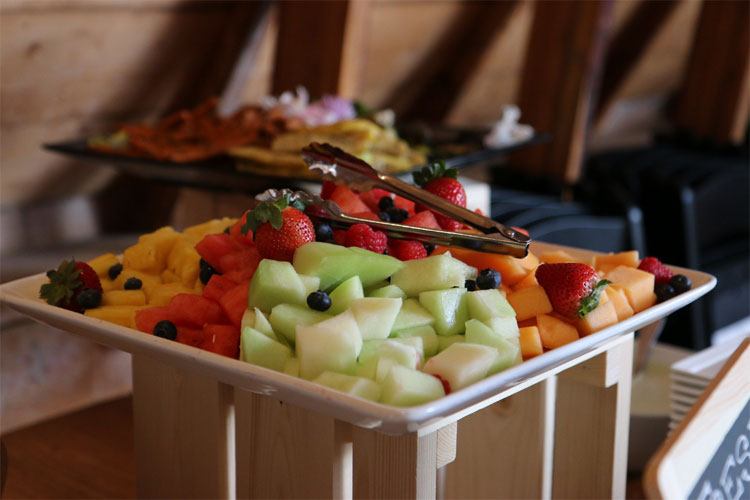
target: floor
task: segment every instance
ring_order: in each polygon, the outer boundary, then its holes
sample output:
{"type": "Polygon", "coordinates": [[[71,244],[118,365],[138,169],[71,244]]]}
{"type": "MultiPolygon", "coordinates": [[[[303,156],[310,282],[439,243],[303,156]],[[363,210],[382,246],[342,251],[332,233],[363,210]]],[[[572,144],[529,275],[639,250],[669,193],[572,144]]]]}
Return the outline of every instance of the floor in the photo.
{"type": "MultiPolygon", "coordinates": [[[[110,499],[135,498],[136,494],[133,440],[132,399],[128,397],[105,403],[10,433],[2,437],[2,443],[8,454],[3,456],[3,480],[2,499],[85,499],[106,498],[110,499]]],[[[630,476],[628,480],[626,499],[644,499],[639,476],[630,476]]]]}

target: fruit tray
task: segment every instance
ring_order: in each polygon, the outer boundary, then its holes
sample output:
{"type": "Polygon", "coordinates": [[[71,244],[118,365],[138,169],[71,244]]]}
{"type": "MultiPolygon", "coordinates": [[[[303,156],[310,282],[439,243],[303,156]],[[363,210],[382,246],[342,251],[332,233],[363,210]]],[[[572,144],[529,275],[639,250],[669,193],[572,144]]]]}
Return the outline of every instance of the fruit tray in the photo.
{"type": "MultiPolygon", "coordinates": [[[[142,354],[164,363],[199,373],[232,386],[262,394],[366,428],[375,429],[387,434],[398,435],[410,432],[428,432],[447,418],[477,406],[483,407],[494,402],[493,396],[531,385],[553,370],[575,358],[599,348],[614,338],[639,329],[672,313],[708,293],[716,284],[716,278],[703,272],[670,266],[674,271],[688,276],[693,284],[692,289],[647,309],[623,321],[573,342],[545,353],[432,402],[408,408],[394,407],[357,398],[308,381],[133,330],[49,305],[37,297],[40,285],[47,280],[43,273],[0,285],[0,300],[37,321],[87,338],[95,342],[135,354],[142,354]]],[[[592,257],[596,252],[537,242],[532,242],[531,251],[537,253],[563,249],[575,257],[585,259],[592,257]]]]}

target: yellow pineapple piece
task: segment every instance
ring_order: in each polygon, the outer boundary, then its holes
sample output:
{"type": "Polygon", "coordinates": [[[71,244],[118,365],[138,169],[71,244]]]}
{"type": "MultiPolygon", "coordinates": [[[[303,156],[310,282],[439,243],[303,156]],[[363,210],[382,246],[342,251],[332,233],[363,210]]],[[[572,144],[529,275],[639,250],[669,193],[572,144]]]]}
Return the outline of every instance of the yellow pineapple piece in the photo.
{"type": "Polygon", "coordinates": [[[142,283],[142,287],[141,290],[145,293],[147,302],[148,302],[151,290],[162,283],[160,276],[154,275],[131,269],[123,269],[119,276],[113,281],[113,289],[118,290],[124,290],[124,284],[128,279],[132,277],[140,279],[142,283]]]}
{"type": "Polygon", "coordinates": [[[165,269],[160,275],[162,283],[180,283],[180,278],[175,272],[170,269],[165,269]]]}
{"type": "Polygon", "coordinates": [[[110,290],[102,294],[102,300],[101,304],[105,306],[128,306],[126,305],[138,306],[146,304],[146,294],[141,290],[110,290]]]}
{"type": "Polygon", "coordinates": [[[516,312],[517,321],[522,321],[539,315],[551,313],[553,309],[545,291],[540,285],[533,285],[511,293],[506,298],[516,312]]]}
{"type": "Polygon", "coordinates": [[[125,250],[123,258],[123,267],[130,268],[153,274],[159,274],[166,268],[167,260],[174,244],[182,236],[169,226],[160,229],[154,232],[140,236],[138,243],[125,250]]]}
{"type": "Polygon", "coordinates": [[[537,317],[537,325],[542,343],[545,348],[553,349],[577,340],[579,337],[576,327],[568,323],[550,315],[542,314],[537,317]]]}
{"type": "Polygon", "coordinates": [[[188,239],[182,238],[175,243],[167,259],[167,268],[174,273],[177,278],[176,280],[187,286],[192,286],[199,274],[200,268],[199,264],[200,260],[200,256],[192,244],[188,239]]]}
{"type": "Polygon", "coordinates": [[[543,353],[543,348],[538,326],[530,326],[528,327],[523,327],[519,328],[519,340],[522,356],[524,360],[534,357],[543,353]]]}
{"type": "Polygon", "coordinates": [[[612,325],[618,322],[618,318],[615,306],[611,300],[603,303],[601,302],[595,309],[591,311],[582,318],[576,321],[576,328],[581,336],[585,336],[612,325]]]}
{"type": "Polygon", "coordinates": [[[593,267],[598,271],[602,273],[606,273],[621,265],[637,268],[640,262],[638,250],[632,250],[623,252],[595,255],[593,259],[593,267]]]}
{"type": "Polygon", "coordinates": [[[609,285],[607,289],[608,291],[608,295],[615,308],[619,322],[634,315],[634,312],[623,290],[614,285],[609,285]]]}
{"type": "Polygon", "coordinates": [[[113,289],[114,287],[114,281],[108,278],[100,278],[100,282],[102,287],[102,292],[106,292],[113,289]]]}
{"type": "Polygon", "coordinates": [[[108,274],[109,268],[115,265],[120,263],[118,258],[112,253],[106,253],[96,257],[88,262],[89,266],[91,266],[100,278],[108,278],[108,274]]]}
{"type": "Polygon", "coordinates": [[[653,291],[655,278],[653,274],[632,267],[620,265],[606,274],[606,278],[619,288],[623,290],[634,312],[637,313],[653,305],[656,301],[656,296],[653,291]]]}
{"type": "Polygon", "coordinates": [[[208,234],[215,234],[223,232],[227,227],[235,223],[238,219],[225,217],[221,219],[213,219],[197,225],[191,226],[185,229],[183,233],[197,239],[198,241],[208,234]]]}
{"type": "Polygon", "coordinates": [[[105,305],[92,309],[88,309],[83,313],[87,316],[123,326],[131,328],[136,328],[135,323],[135,312],[143,306],[125,305],[105,305]]]}
{"type": "Polygon", "coordinates": [[[179,282],[172,282],[156,286],[152,289],[150,295],[148,303],[149,306],[164,306],[168,305],[172,298],[179,293],[186,293],[190,294],[195,293],[194,289],[185,286],[179,282]]]}

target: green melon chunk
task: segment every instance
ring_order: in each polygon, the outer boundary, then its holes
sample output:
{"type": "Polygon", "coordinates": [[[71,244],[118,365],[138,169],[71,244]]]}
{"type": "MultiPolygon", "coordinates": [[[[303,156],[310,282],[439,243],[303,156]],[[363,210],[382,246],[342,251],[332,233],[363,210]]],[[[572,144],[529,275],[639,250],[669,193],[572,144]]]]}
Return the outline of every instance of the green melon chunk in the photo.
{"type": "Polygon", "coordinates": [[[454,286],[463,287],[466,279],[476,277],[476,269],[452,257],[449,252],[420,259],[410,260],[405,263],[405,267],[394,274],[391,279],[391,283],[401,288],[408,297],[416,297],[422,292],[436,290],[449,289],[454,286]]]}
{"type": "Polygon", "coordinates": [[[500,334],[495,331],[477,319],[472,319],[466,322],[466,342],[484,345],[495,348],[498,352],[498,356],[488,371],[488,375],[493,374],[506,369],[514,365],[520,352],[520,347],[510,342],[500,334]]]}
{"type": "Polygon", "coordinates": [[[453,344],[426,362],[423,369],[424,372],[440,376],[442,380],[448,382],[451,392],[459,390],[484,378],[494,364],[498,354],[497,350],[491,347],[479,344],[465,342],[453,344]]]}
{"type": "Polygon", "coordinates": [[[423,325],[396,331],[391,334],[393,338],[400,338],[421,337],[423,345],[424,357],[428,358],[434,355],[438,352],[438,347],[439,343],[438,336],[432,326],[428,325],[423,325]]]}
{"type": "Polygon", "coordinates": [[[300,366],[300,377],[312,380],[325,371],[331,371],[347,374],[354,374],[357,366],[357,359],[363,344],[356,321],[352,313],[348,311],[337,316],[312,325],[298,325],[296,335],[296,348],[300,366]]]}
{"type": "Polygon", "coordinates": [[[513,343],[519,344],[519,336],[520,334],[518,324],[514,316],[513,318],[491,318],[483,322],[494,331],[513,343]]]}
{"type": "Polygon", "coordinates": [[[287,359],[282,373],[295,377],[299,377],[299,360],[295,357],[291,357],[287,359]]]}
{"type": "Polygon", "coordinates": [[[334,315],[339,314],[347,310],[351,302],[355,299],[364,298],[364,293],[362,283],[359,276],[353,276],[336,287],[329,295],[331,302],[331,307],[326,311],[334,315]]]}
{"type": "Polygon", "coordinates": [[[419,369],[421,359],[419,353],[415,347],[398,342],[393,339],[387,339],[378,345],[378,361],[375,380],[381,384],[392,368],[394,366],[403,366],[415,370],[419,369]]]}
{"type": "Polygon", "coordinates": [[[264,313],[258,308],[254,308],[254,317],[253,328],[258,331],[275,340],[279,340],[275,334],[271,325],[267,319],[264,313]]]}
{"type": "Polygon", "coordinates": [[[264,312],[268,312],[275,306],[282,303],[295,304],[304,304],[306,299],[305,288],[300,278],[290,263],[286,262],[264,259],[259,264],[257,269],[250,282],[248,296],[248,308],[257,307],[264,312]]]}
{"type": "Polygon", "coordinates": [[[278,336],[283,336],[290,342],[294,343],[296,340],[296,329],[298,325],[311,325],[331,318],[333,316],[324,312],[312,310],[304,306],[292,304],[279,304],[272,309],[268,319],[271,326],[278,336]]]}
{"type": "Polygon", "coordinates": [[[314,382],[354,396],[373,401],[378,401],[380,397],[381,391],[380,385],[370,379],[326,371],[313,380],[314,382]]]}
{"type": "Polygon", "coordinates": [[[491,318],[498,317],[504,317],[515,318],[516,314],[512,307],[498,289],[489,289],[487,290],[477,290],[468,294],[467,301],[470,317],[481,321],[485,321],[491,318]]]}
{"type": "Polygon", "coordinates": [[[400,311],[403,299],[396,298],[364,297],[351,300],[349,307],[354,315],[359,327],[363,340],[374,339],[384,339],[388,337],[396,318],[400,311]]]}
{"type": "Polygon", "coordinates": [[[256,313],[255,312],[256,308],[247,308],[244,312],[241,321],[241,331],[247,326],[254,328],[255,324],[255,317],[256,313]]]}
{"type": "Polygon", "coordinates": [[[382,280],[365,287],[364,292],[365,290],[365,296],[371,296],[372,292],[376,290],[390,285],[390,282],[386,280],[382,280]]]}
{"type": "Polygon", "coordinates": [[[466,342],[465,335],[461,334],[456,334],[458,335],[442,336],[438,335],[438,352],[442,352],[450,346],[455,343],[466,342]]]}
{"type": "Polygon", "coordinates": [[[403,300],[401,309],[394,322],[391,330],[396,331],[414,327],[434,324],[435,318],[421,305],[417,299],[411,298],[403,300]]]}
{"type": "Polygon", "coordinates": [[[277,371],[283,371],[287,361],[291,356],[291,350],[282,344],[270,338],[264,334],[250,327],[246,327],[242,330],[241,337],[241,348],[243,360],[247,362],[277,371]]]}
{"type": "Polygon", "coordinates": [[[452,335],[464,332],[464,323],[469,319],[468,310],[466,299],[467,294],[465,288],[450,288],[452,289],[428,291],[419,294],[419,303],[428,310],[435,319],[434,327],[437,335],[452,335]]]}
{"type": "Polygon", "coordinates": [[[417,405],[426,403],[444,396],[445,394],[442,383],[437,378],[422,372],[401,366],[393,366],[383,382],[381,399],[382,403],[400,407],[417,405]]]}
{"type": "Polygon", "coordinates": [[[311,293],[320,289],[320,278],[316,276],[300,275],[299,276],[305,288],[306,297],[311,293]]]}
{"type": "Polygon", "coordinates": [[[395,285],[389,285],[378,288],[371,291],[367,296],[372,297],[395,298],[406,298],[406,294],[398,287],[395,285]]]}

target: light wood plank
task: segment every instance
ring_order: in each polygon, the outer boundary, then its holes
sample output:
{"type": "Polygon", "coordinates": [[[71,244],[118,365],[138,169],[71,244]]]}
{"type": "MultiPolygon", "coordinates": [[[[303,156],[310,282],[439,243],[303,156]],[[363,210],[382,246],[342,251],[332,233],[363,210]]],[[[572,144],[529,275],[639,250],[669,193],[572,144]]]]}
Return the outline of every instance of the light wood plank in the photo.
{"type": "Polygon", "coordinates": [[[606,359],[615,363],[620,368],[617,383],[609,386],[602,386],[600,373],[594,370],[588,383],[579,372],[572,376],[566,376],[566,371],[558,375],[556,403],[553,477],[552,498],[624,498],[626,482],[630,400],[632,373],[632,361],[633,333],[610,345],[611,353],[606,359]]]}
{"type": "Polygon", "coordinates": [[[133,402],[135,437],[137,489],[138,498],[234,498],[234,449],[232,444],[234,439],[232,391],[230,387],[215,380],[182,369],[169,366],[142,355],[133,355],[133,402]]]}
{"type": "Polygon", "coordinates": [[[354,428],[354,498],[367,499],[435,498],[437,482],[437,432],[419,438],[416,433],[399,436],[391,436],[361,428],[354,428]]]}
{"type": "Polygon", "coordinates": [[[459,422],[460,436],[456,461],[446,467],[446,498],[464,499],[473,498],[528,498],[532,499],[549,498],[552,478],[552,444],[554,421],[555,376],[551,376],[545,380],[493,405],[466,417],[459,422]]]}
{"type": "Polygon", "coordinates": [[[438,430],[437,433],[437,468],[443,467],[451,463],[455,460],[457,452],[457,431],[458,425],[456,421],[438,430]]]}

